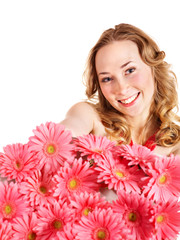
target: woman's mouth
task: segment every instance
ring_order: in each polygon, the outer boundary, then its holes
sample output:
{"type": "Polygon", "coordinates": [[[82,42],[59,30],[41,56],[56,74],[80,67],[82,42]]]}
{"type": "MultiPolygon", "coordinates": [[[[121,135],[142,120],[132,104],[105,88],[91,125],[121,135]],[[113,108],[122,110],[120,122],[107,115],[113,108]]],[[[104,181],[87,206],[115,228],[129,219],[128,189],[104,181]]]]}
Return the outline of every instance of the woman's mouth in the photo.
{"type": "Polygon", "coordinates": [[[129,98],[123,100],[119,100],[117,101],[125,105],[129,105],[133,103],[134,103],[134,102],[139,96],[140,92],[137,93],[137,94],[129,98]]]}

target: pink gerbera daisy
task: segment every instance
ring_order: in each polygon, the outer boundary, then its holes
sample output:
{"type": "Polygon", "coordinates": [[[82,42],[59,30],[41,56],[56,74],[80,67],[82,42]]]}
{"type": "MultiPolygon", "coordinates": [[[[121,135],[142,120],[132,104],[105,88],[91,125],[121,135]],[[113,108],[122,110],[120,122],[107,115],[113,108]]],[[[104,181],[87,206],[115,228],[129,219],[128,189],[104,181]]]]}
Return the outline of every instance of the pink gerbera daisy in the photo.
{"type": "Polygon", "coordinates": [[[87,156],[87,160],[91,160],[98,161],[98,159],[100,159],[108,152],[112,150],[115,145],[115,142],[113,142],[107,139],[107,137],[100,136],[96,136],[92,134],[87,134],[89,135],[80,136],[73,140],[73,142],[75,146],[75,151],[79,151],[81,154],[81,156],[87,156]]]}
{"type": "Polygon", "coordinates": [[[172,200],[171,200],[167,202],[158,202],[155,206],[155,215],[154,219],[155,225],[155,233],[156,231],[155,237],[156,235],[155,239],[159,240],[160,239],[167,239],[172,240],[176,239],[178,234],[180,231],[180,206],[179,202],[172,200]]]}
{"type": "Polygon", "coordinates": [[[57,232],[57,236],[59,240],[75,240],[75,236],[73,222],[68,222],[64,227],[63,232],[57,232]]]}
{"type": "Polygon", "coordinates": [[[83,216],[88,216],[89,212],[92,212],[95,208],[96,207],[103,208],[107,208],[109,205],[105,199],[104,197],[101,197],[99,192],[95,193],[92,193],[82,192],[79,194],[74,194],[73,198],[71,200],[71,204],[72,206],[75,210],[77,220],[78,220],[83,216]]]}
{"type": "Polygon", "coordinates": [[[13,233],[13,235],[14,239],[18,239],[35,240],[37,236],[37,235],[36,231],[34,229],[37,224],[37,217],[35,213],[36,212],[31,212],[27,214],[25,214],[20,218],[21,217],[16,218],[13,224],[14,235],[13,233]]]}
{"type": "Polygon", "coordinates": [[[40,171],[37,171],[31,176],[26,179],[27,180],[23,182],[19,185],[20,191],[23,195],[25,200],[26,199],[29,202],[30,206],[35,207],[39,206],[40,204],[43,205],[47,204],[49,202],[50,204],[53,200],[52,192],[51,191],[54,185],[52,181],[52,177],[46,174],[44,174],[40,171]]]}
{"type": "Polygon", "coordinates": [[[61,166],[63,166],[65,160],[71,162],[72,160],[72,156],[71,152],[72,148],[72,143],[71,145],[72,137],[71,132],[65,129],[64,125],[57,124],[50,122],[48,122],[44,125],[42,124],[36,128],[37,129],[32,132],[34,132],[34,136],[29,137],[29,142],[30,150],[36,153],[38,157],[41,161],[41,166],[44,166],[48,171],[55,172],[61,166]]]}
{"type": "Polygon", "coordinates": [[[12,232],[12,227],[11,222],[10,224],[7,220],[3,221],[2,220],[1,218],[0,220],[0,239],[3,240],[12,240],[12,236],[13,230],[12,232]]]}
{"type": "Polygon", "coordinates": [[[154,227],[151,221],[152,215],[152,206],[150,202],[147,199],[140,195],[136,193],[127,193],[123,191],[119,191],[118,194],[118,198],[117,200],[113,202],[112,207],[115,212],[120,214],[125,222],[126,227],[131,231],[128,235],[130,239],[135,240],[147,239],[152,236],[151,235],[154,228],[154,227]]]}
{"type": "Polygon", "coordinates": [[[115,149],[115,153],[122,157],[123,157],[128,160],[129,160],[129,165],[140,165],[143,170],[146,170],[150,165],[150,163],[153,163],[157,157],[150,149],[144,146],[136,144],[132,144],[134,145],[125,145],[117,146],[115,149]]]}
{"type": "Polygon", "coordinates": [[[37,232],[37,239],[35,240],[47,240],[51,239],[56,240],[61,239],[61,236],[63,236],[64,228],[66,224],[72,221],[74,217],[74,213],[73,210],[66,204],[68,203],[63,200],[57,202],[55,199],[53,204],[47,204],[47,206],[40,206],[38,210],[38,218],[37,227],[36,225],[35,229],[37,232]]]}
{"type": "Polygon", "coordinates": [[[120,236],[124,235],[125,231],[126,233],[126,229],[124,226],[123,222],[120,217],[119,214],[114,213],[112,209],[110,208],[106,209],[96,208],[94,211],[89,213],[88,216],[89,217],[83,216],[78,224],[74,226],[74,230],[76,234],[76,240],[86,240],[84,239],[93,240],[117,240],[121,239],[120,236]]]}
{"type": "Polygon", "coordinates": [[[18,143],[20,144],[7,145],[4,149],[4,153],[2,157],[2,162],[0,168],[0,173],[2,177],[7,177],[8,180],[14,179],[18,182],[22,181],[23,180],[28,176],[29,172],[33,172],[37,170],[39,161],[37,157],[32,153],[29,151],[28,146],[26,143],[25,145],[18,143]]]}
{"type": "Polygon", "coordinates": [[[154,163],[154,168],[153,170],[149,170],[149,175],[153,176],[150,179],[148,184],[144,188],[144,194],[149,198],[158,201],[158,200],[163,201],[167,201],[171,198],[176,197],[177,199],[180,195],[180,158],[177,154],[177,156],[172,155],[169,157],[165,156],[160,159],[156,159],[154,163]]]}
{"type": "Polygon", "coordinates": [[[17,183],[14,183],[12,182],[8,184],[8,182],[1,183],[0,181],[0,188],[1,192],[0,197],[0,218],[2,218],[7,220],[10,222],[11,222],[17,217],[21,216],[25,213],[30,211],[30,210],[27,205],[27,203],[23,200],[21,195],[19,192],[18,186],[17,183]]]}
{"type": "Polygon", "coordinates": [[[56,175],[55,174],[53,180],[55,184],[54,191],[53,195],[56,196],[65,197],[69,197],[73,195],[74,193],[78,193],[86,191],[89,192],[95,191],[99,189],[99,186],[97,182],[97,177],[96,173],[93,169],[89,168],[89,163],[84,161],[80,158],[79,160],[75,159],[73,163],[72,168],[66,161],[63,168],[62,166],[56,175]]]}
{"type": "Polygon", "coordinates": [[[141,180],[145,175],[143,171],[136,166],[129,167],[128,164],[127,160],[116,161],[110,153],[109,156],[98,164],[98,167],[95,168],[95,170],[99,171],[98,180],[98,182],[103,182],[104,180],[105,184],[107,184],[109,189],[121,190],[125,190],[128,192],[135,191],[139,193],[141,192],[140,186],[141,180]]]}

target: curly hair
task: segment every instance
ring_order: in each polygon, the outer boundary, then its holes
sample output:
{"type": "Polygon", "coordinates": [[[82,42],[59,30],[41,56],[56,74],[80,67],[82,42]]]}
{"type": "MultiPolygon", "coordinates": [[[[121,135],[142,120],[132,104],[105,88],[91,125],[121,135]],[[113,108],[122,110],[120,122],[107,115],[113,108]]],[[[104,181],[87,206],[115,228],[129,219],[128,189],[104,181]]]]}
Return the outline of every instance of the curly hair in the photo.
{"type": "Polygon", "coordinates": [[[96,44],[90,51],[84,75],[86,87],[86,94],[90,102],[96,99],[96,104],[93,105],[97,111],[106,130],[111,139],[116,139],[119,143],[128,144],[131,139],[131,133],[130,128],[123,114],[112,107],[103,95],[99,83],[95,65],[95,61],[96,55],[99,49],[115,41],[128,40],[132,41],[137,45],[139,53],[143,62],[151,67],[155,83],[155,89],[152,103],[150,109],[150,115],[142,133],[143,138],[141,142],[145,142],[145,136],[147,135],[147,131],[155,124],[159,127],[156,136],[156,143],[161,146],[174,146],[180,139],[180,128],[177,122],[180,122],[180,118],[176,113],[178,110],[178,105],[177,82],[176,75],[172,72],[168,63],[164,61],[165,56],[165,52],[160,50],[155,41],[140,29],[132,25],[122,23],[103,32],[96,44]]]}

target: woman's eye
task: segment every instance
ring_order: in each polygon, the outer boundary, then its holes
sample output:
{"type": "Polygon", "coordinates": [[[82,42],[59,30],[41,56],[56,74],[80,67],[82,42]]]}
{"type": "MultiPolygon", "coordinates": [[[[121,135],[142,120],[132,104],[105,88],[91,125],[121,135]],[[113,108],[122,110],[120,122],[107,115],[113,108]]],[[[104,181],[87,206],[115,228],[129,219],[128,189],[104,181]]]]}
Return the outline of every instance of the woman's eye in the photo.
{"type": "Polygon", "coordinates": [[[103,77],[102,82],[108,82],[112,80],[112,78],[108,77],[104,78],[103,77]]]}
{"type": "Polygon", "coordinates": [[[135,70],[135,68],[128,68],[130,69],[126,70],[126,74],[130,74],[134,72],[135,70]]]}

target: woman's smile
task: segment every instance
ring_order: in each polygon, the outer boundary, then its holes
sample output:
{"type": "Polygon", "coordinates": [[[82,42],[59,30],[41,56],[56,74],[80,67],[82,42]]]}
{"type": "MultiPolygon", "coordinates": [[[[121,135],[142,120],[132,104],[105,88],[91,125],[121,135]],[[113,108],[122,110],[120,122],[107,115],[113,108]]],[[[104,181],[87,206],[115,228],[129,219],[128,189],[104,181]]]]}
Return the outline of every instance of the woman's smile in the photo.
{"type": "Polygon", "coordinates": [[[126,99],[120,100],[118,100],[119,104],[120,102],[121,104],[126,106],[126,107],[130,106],[135,103],[139,96],[140,92],[137,93],[130,97],[126,99]]]}

